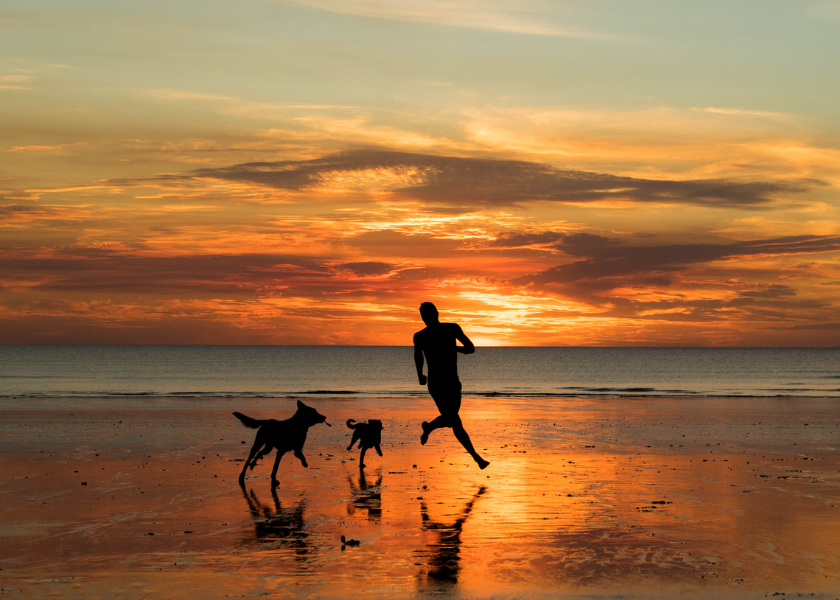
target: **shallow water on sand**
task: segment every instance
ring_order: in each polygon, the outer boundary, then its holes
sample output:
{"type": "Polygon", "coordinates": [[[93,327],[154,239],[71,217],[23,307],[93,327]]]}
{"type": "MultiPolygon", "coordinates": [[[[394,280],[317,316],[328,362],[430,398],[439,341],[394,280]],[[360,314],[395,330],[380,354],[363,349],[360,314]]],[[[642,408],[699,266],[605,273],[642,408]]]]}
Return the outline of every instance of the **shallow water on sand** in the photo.
{"type": "Polygon", "coordinates": [[[185,400],[170,400],[158,410],[112,410],[90,401],[68,410],[5,405],[0,426],[0,587],[12,597],[218,597],[267,595],[271,597],[579,597],[763,597],[775,593],[834,599],[840,588],[840,465],[836,442],[840,426],[840,411],[830,399],[746,399],[736,405],[715,399],[550,400],[495,399],[479,411],[478,400],[467,400],[461,416],[477,447],[492,464],[480,472],[447,431],[435,431],[426,447],[418,443],[419,422],[434,415],[430,399],[377,401],[325,397],[313,403],[334,425],[311,428],[304,451],[309,469],[287,454],[281,463],[279,488],[273,494],[268,479],[272,461],[262,461],[240,487],[237,476],[254,435],[229,414],[234,408],[256,418],[288,417],[295,403],[287,400],[213,400],[197,411],[185,400]],[[343,420],[383,419],[383,458],[368,451],[365,471],[359,471],[357,450],[345,451],[351,435],[343,420]],[[340,535],[361,541],[359,547],[342,547],[340,535]]]}

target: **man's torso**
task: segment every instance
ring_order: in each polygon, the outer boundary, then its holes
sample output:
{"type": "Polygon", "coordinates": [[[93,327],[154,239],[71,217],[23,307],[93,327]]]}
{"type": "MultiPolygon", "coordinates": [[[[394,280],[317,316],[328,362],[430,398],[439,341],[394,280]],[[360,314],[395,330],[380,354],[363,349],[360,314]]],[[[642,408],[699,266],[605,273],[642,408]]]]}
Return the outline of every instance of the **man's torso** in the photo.
{"type": "Polygon", "coordinates": [[[454,323],[441,323],[427,327],[415,335],[415,344],[424,354],[428,367],[428,374],[429,386],[446,385],[459,383],[457,368],[456,336],[460,328],[454,323]]]}

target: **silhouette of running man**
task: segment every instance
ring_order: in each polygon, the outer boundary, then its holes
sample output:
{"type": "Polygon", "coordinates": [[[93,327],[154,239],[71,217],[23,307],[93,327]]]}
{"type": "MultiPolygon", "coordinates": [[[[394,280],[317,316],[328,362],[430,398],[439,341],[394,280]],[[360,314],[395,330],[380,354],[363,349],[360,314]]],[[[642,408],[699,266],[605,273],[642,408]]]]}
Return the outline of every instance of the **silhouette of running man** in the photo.
{"type": "Polygon", "coordinates": [[[471,354],[475,352],[475,346],[456,323],[441,323],[436,306],[428,301],[420,305],[420,313],[426,327],[414,335],[414,358],[420,385],[427,385],[427,376],[423,374],[424,356],[428,366],[428,389],[440,413],[431,423],[423,421],[422,426],[421,444],[425,445],[430,434],[436,429],[448,427],[452,428],[454,435],[482,470],[490,464],[476,452],[458,414],[461,406],[461,392],[462,386],[457,374],[457,353],[471,354]],[[456,340],[463,344],[458,347],[456,340]]]}

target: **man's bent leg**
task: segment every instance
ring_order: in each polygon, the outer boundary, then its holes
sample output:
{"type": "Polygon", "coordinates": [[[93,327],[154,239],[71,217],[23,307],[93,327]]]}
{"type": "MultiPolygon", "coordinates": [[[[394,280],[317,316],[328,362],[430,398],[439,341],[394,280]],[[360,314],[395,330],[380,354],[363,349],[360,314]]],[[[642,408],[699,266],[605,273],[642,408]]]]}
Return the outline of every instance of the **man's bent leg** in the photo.
{"type": "Polygon", "coordinates": [[[456,438],[473,458],[482,470],[490,463],[484,460],[476,451],[472,443],[468,434],[463,426],[459,416],[455,415],[452,419],[452,426],[453,432],[456,438]]]}
{"type": "Polygon", "coordinates": [[[421,444],[425,445],[431,432],[439,428],[452,427],[451,415],[454,413],[456,416],[460,406],[460,385],[458,382],[457,387],[452,386],[452,389],[442,389],[438,387],[430,389],[430,393],[440,413],[431,423],[423,421],[421,425],[423,430],[421,437],[421,444]]]}
{"type": "Polygon", "coordinates": [[[421,444],[425,445],[431,432],[438,428],[451,427],[449,419],[442,415],[437,417],[430,423],[425,421],[420,424],[423,430],[423,434],[421,436],[421,444]]]}

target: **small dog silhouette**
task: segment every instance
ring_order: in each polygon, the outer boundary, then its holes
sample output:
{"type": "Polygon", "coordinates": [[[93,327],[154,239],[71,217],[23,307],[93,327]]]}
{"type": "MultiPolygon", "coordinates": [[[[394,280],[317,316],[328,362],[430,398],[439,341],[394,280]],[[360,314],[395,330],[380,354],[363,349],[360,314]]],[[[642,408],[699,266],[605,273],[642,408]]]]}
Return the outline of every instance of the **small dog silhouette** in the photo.
{"type": "Polygon", "coordinates": [[[364,459],[367,449],[374,448],[381,458],[382,452],[380,447],[381,441],[381,432],[383,428],[382,422],[379,420],[372,419],[365,423],[360,423],[356,424],[352,418],[347,421],[347,426],[354,430],[350,445],[348,446],[347,450],[351,450],[354,444],[359,440],[359,447],[361,450],[360,461],[359,468],[365,468],[364,459]]]}
{"type": "Polygon", "coordinates": [[[309,466],[302,452],[303,447],[309,427],[321,423],[326,423],[326,417],[298,400],[297,405],[297,411],[290,419],[279,421],[274,419],[262,420],[253,419],[237,412],[233,413],[247,428],[258,429],[255,441],[246,460],[239,478],[240,484],[244,482],[246,472],[248,468],[253,469],[257,461],[276,448],[278,450],[271,476],[272,487],[279,484],[276,475],[281,457],[291,450],[305,468],[309,466]]]}

